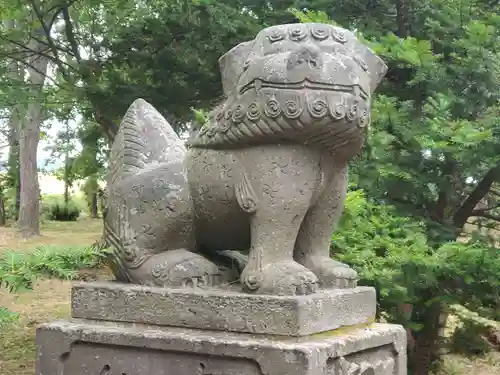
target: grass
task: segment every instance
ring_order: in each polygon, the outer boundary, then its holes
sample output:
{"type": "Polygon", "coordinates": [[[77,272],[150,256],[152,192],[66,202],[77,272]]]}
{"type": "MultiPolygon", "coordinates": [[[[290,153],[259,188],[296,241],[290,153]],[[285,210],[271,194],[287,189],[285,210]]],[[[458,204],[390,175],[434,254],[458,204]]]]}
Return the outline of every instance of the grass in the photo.
{"type": "MultiPolygon", "coordinates": [[[[36,355],[36,349],[34,339],[36,327],[41,323],[59,319],[66,319],[70,314],[70,294],[71,282],[46,279],[35,283],[33,291],[11,294],[4,290],[0,289],[0,306],[20,314],[20,319],[15,323],[0,330],[0,375],[33,375],[36,355]]],[[[0,228],[0,252],[5,249],[29,252],[42,245],[67,246],[81,246],[90,245],[101,236],[102,231],[101,220],[93,220],[86,217],[76,222],[45,222],[42,226],[42,236],[28,240],[21,239],[17,234],[14,228],[0,228]]],[[[441,371],[437,375],[500,375],[500,353],[495,352],[481,358],[467,358],[462,356],[452,355],[445,356],[441,371]]],[[[86,270],[80,273],[81,277],[87,280],[103,280],[110,279],[111,275],[108,269],[86,270]]]]}
{"type": "MultiPolygon", "coordinates": [[[[70,313],[70,294],[71,282],[47,279],[36,282],[33,291],[12,294],[4,289],[0,289],[0,305],[20,315],[20,319],[15,323],[0,330],[0,375],[33,375],[36,355],[36,349],[34,339],[36,327],[41,323],[62,318],[67,318],[70,313]]],[[[0,228],[0,252],[4,249],[29,252],[42,245],[67,246],[89,246],[101,237],[102,229],[101,220],[94,220],[86,218],[75,222],[46,222],[42,224],[42,237],[24,240],[18,236],[14,228],[0,228]]],[[[102,280],[109,279],[111,275],[107,269],[102,270],[84,270],[80,276],[89,280],[95,279],[102,280]]]]}
{"type": "Polygon", "coordinates": [[[52,222],[50,221],[42,222],[41,227],[42,236],[25,240],[20,237],[14,228],[8,227],[0,227],[0,253],[3,249],[20,250],[29,251],[41,245],[75,246],[84,245],[89,245],[99,238],[102,232],[102,225],[101,220],[87,218],[83,218],[75,222],[52,222]]]}
{"type": "Polygon", "coordinates": [[[500,353],[496,352],[492,352],[481,358],[468,358],[456,355],[448,355],[444,357],[443,363],[440,372],[436,375],[496,375],[500,374],[500,353]]]}

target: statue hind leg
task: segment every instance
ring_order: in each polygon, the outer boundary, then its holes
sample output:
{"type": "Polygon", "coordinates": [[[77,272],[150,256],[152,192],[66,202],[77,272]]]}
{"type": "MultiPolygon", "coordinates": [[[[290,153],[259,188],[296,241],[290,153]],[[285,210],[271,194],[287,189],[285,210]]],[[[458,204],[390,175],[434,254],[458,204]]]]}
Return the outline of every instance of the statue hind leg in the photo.
{"type": "Polygon", "coordinates": [[[192,226],[192,208],[187,190],[177,183],[179,178],[171,174],[176,169],[167,165],[128,178],[114,187],[109,196],[109,204],[105,219],[105,238],[114,251],[110,257],[110,265],[118,280],[152,286],[187,287],[195,287],[212,286],[222,281],[218,267],[194,251],[194,242],[192,226]]]}
{"type": "Polygon", "coordinates": [[[138,99],[131,104],[121,123],[119,131],[112,145],[107,180],[108,195],[105,222],[105,238],[114,250],[110,256],[110,264],[118,280],[148,285],[177,287],[211,285],[219,281],[219,271],[217,266],[199,254],[194,253],[193,208],[192,201],[189,191],[184,163],[186,149],[183,142],[164,118],[156,109],[142,99],[138,99]]]}

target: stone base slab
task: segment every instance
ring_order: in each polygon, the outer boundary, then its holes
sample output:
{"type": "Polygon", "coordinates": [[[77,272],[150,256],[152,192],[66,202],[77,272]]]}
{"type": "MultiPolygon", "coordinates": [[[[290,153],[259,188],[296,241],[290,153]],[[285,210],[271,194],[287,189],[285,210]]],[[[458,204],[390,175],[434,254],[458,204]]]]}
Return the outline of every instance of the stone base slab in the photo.
{"type": "Polygon", "coordinates": [[[290,336],[303,336],[328,331],[342,327],[374,322],[376,310],[376,293],[372,287],[360,287],[348,289],[325,290],[308,296],[276,296],[247,294],[221,290],[202,290],[168,289],[108,282],[106,283],[83,283],[75,284],[72,289],[72,314],[74,318],[159,325],[203,329],[290,336]]]}
{"type": "Polygon", "coordinates": [[[343,329],[300,338],[287,338],[258,335],[123,323],[119,323],[74,319],[70,321],[48,323],[38,329],[36,338],[38,350],[36,375],[242,375],[406,375],[406,333],[401,326],[382,324],[373,324],[362,327],[343,329]]]}

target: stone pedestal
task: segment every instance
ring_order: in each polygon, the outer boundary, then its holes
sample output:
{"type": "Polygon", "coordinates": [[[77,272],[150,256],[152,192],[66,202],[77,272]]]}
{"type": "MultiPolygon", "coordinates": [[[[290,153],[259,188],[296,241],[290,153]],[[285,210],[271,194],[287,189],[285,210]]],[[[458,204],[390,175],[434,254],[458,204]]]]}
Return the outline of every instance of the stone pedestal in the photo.
{"type": "Polygon", "coordinates": [[[73,317],[70,321],[48,323],[39,328],[37,334],[38,358],[36,375],[406,375],[406,333],[401,326],[372,323],[375,303],[372,288],[359,288],[324,292],[309,296],[295,297],[282,297],[249,295],[228,291],[208,291],[192,292],[107,283],[75,284],[72,295],[73,317]]]}

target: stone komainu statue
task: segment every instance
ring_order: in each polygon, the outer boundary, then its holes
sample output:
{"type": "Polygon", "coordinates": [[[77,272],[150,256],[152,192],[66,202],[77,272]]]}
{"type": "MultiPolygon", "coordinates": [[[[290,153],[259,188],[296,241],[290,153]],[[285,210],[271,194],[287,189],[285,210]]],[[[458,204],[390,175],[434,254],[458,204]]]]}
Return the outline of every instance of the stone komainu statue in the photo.
{"type": "Polygon", "coordinates": [[[339,27],[312,23],[274,26],[261,31],[254,40],[237,45],[220,59],[224,91],[227,99],[211,113],[207,122],[189,141],[186,147],[163,117],[150,105],[141,99],[135,100],[125,115],[111,152],[105,221],[105,238],[115,251],[110,263],[118,280],[154,286],[189,287],[234,284],[249,292],[285,295],[314,293],[318,288],[347,288],[356,286],[357,273],[348,266],[330,258],[331,233],[342,212],[347,186],[347,163],[362,148],[370,118],[371,96],[385,74],[387,67],[371,50],[359,42],[352,33],[339,27]]]}

